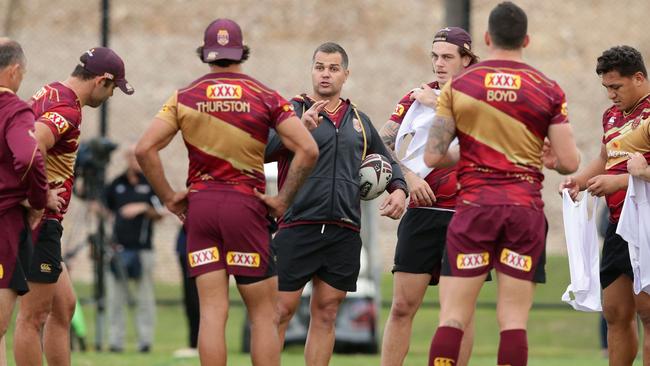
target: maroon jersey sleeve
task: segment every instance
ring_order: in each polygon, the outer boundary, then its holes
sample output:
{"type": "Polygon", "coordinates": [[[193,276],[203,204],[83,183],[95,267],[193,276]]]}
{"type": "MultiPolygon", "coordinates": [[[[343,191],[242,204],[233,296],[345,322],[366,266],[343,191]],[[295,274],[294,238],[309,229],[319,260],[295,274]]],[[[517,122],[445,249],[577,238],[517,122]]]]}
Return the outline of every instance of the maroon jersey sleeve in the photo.
{"type": "Polygon", "coordinates": [[[399,124],[401,124],[405,115],[410,107],[414,103],[410,98],[411,92],[409,92],[399,101],[389,119],[390,120],[399,124]]]}
{"type": "Polygon", "coordinates": [[[553,101],[551,113],[552,113],[552,117],[549,124],[560,124],[569,122],[568,118],[568,114],[566,98],[564,91],[558,86],[560,85],[555,84],[553,90],[555,94],[553,101]]]}
{"type": "Polygon", "coordinates": [[[56,106],[39,117],[38,121],[46,125],[50,130],[55,138],[55,142],[57,142],[67,133],[71,130],[78,128],[78,111],[71,107],[67,106],[56,106]]]}
{"type": "Polygon", "coordinates": [[[294,110],[293,105],[290,103],[276,92],[274,92],[269,100],[269,106],[271,114],[270,127],[274,128],[287,119],[296,116],[294,110]]]}

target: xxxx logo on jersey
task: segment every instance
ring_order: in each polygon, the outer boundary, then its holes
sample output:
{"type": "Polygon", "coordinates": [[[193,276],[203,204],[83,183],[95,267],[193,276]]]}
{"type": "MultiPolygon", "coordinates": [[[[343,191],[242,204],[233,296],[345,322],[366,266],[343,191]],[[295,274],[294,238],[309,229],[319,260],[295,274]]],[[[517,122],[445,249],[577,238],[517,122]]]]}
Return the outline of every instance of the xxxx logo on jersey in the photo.
{"type": "Polygon", "coordinates": [[[194,267],[220,261],[219,260],[219,253],[217,247],[212,247],[198,251],[192,252],[188,254],[189,263],[190,267],[194,267]]]}
{"type": "Polygon", "coordinates": [[[242,88],[240,85],[224,84],[215,84],[207,87],[206,91],[206,95],[208,99],[241,99],[242,95],[242,88]]]}
{"type": "Polygon", "coordinates": [[[43,119],[44,118],[51,122],[56,127],[59,134],[63,134],[69,127],[69,122],[62,116],[58,113],[54,112],[47,112],[43,115],[43,119]]]}
{"type": "Polygon", "coordinates": [[[521,85],[521,78],[519,75],[504,73],[486,73],[484,81],[484,86],[487,88],[505,89],[512,90],[516,90],[520,89],[521,85]]]}
{"type": "Polygon", "coordinates": [[[489,252],[482,252],[484,253],[458,254],[457,257],[457,269],[471,269],[483,267],[489,264],[489,252]]]}
{"type": "Polygon", "coordinates": [[[246,267],[251,267],[256,268],[260,266],[260,253],[254,253],[232,252],[232,251],[227,253],[227,264],[230,265],[246,267]]]}
{"type": "Polygon", "coordinates": [[[433,361],[433,366],[452,366],[456,363],[455,362],[454,360],[450,358],[440,357],[436,357],[433,361]]]}
{"type": "Polygon", "coordinates": [[[500,258],[500,262],[512,268],[523,271],[528,272],[532,269],[532,260],[530,256],[522,255],[510,250],[504,248],[501,254],[500,258]]]}
{"type": "Polygon", "coordinates": [[[395,109],[393,113],[395,115],[399,117],[401,117],[404,112],[405,109],[403,105],[402,104],[398,104],[395,109]]]}

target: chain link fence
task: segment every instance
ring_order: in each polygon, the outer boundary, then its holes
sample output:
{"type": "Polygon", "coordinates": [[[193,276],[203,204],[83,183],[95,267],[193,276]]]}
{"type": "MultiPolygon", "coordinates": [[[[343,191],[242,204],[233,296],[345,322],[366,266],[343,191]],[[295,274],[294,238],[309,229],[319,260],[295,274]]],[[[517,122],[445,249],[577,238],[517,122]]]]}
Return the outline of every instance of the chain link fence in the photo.
{"type": "MultiPolygon", "coordinates": [[[[137,91],[130,97],[118,92],[110,101],[108,113],[108,136],[123,148],[134,143],[162,104],[174,90],[184,86],[208,70],[196,56],[195,50],[202,42],[202,31],[216,17],[234,18],[243,28],[245,42],[252,48],[251,59],[244,64],[244,70],[286,97],[310,90],[310,60],[315,47],[325,41],[339,42],[350,55],[350,75],[342,95],[351,99],[370,116],[378,128],[386,121],[400,97],[408,90],[432,79],[429,51],[433,33],[444,25],[444,0],[390,0],[314,0],[224,1],[194,0],[110,0],[110,44],[125,60],[128,79],[137,91]]],[[[609,104],[595,72],[595,61],[602,51],[614,45],[630,44],[647,55],[650,35],[644,28],[646,14],[650,13],[650,2],[591,0],[577,2],[521,0],[516,2],[528,12],[531,42],[525,53],[526,60],[557,81],[567,93],[571,118],[584,163],[597,155],[601,132],[600,116],[609,104]]],[[[75,66],[82,51],[100,44],[101,0],[0,0],[0,31],[23,44],[28,60],[28,73],[19,94],[26,99],[43,84],[65,79],[75,66]]],[[[155,248],[157,255],[156,279],[175,283],[180,278],[174,251],[176,234],[180,223],[168,216],[156,227],[155,248]]],[[[64,222],[64,248],[68,250],[83,242],[96,225],[83,202],[75,199],[64,222]]],[[[555,191],[561,177],[549,171],[544,192],[551,229],[548,244],[551,252],[563,252],[564,244],[561,222],[561,201],[555,191]]],[[[187,157],[181,139],[177,137],[161,156],[174,187],[182,188],[187,171],[187,157]]],[[[499,0],[472,0],[471,27],[476,54],[486,57],[483,37],[489,12],[499,0]]],[[[397,222],[380,218],[380,240],[385,268],[392,264],[397,222]]],[[[87,248],[70,263],[72,276],[78,280],[91,280],[92,272],[87,248]]],[[[87,107],[84,111],[82,141],[99,134],[99,112],[87,107]]],[[[108,172],[109,180],[125,168],[122,151],[117,151],[108,172]]]]}

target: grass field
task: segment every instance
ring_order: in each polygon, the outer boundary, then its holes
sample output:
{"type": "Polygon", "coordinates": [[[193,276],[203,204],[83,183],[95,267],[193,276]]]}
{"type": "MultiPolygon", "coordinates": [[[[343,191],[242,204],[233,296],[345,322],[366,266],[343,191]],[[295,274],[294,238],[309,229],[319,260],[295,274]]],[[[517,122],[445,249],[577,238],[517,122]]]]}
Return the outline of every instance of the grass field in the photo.
{"type": "MultiPolygon", "coordinates": [[[[594,366],[607,365],[607,361],[600,354],[598,338],[598,314],[575,312],[568,305],[562,308],[541,306],[532,311],[529,324],[530,366],[543,365],[548,366],[559,365],[594,366]]],[[[186,345],[187,333],[183,312],[180,304],[158,306],[156,340],[151,354],[143,355],[136,352],[136,343],[133,329],[128,329],[126,351],[122,354],[97,353],[93,351],[73,354],[73,365],[137,366],[198,365],[198,359],[180,360],[172,358],[173,351],[186,345]]],[[[476,319],[476,340],[471,365],[495,365],[498,339],[494,308],[490,304],[495,300],[495,283],[491,282],[484,287],[479,300],[484,305],[478,309],[476,319]]],[[[429,343],[437,322],[438,309],[430,304],[436,303],[437,293],[436,288],[430,288],[425,301],[429,304],[418,312],[414,325],[410,352],[405,365],[421,366],[427,363],[429,343]]],[[[557,304],[568,282],[568,265],[565,257],[550,257],[547,267],[548,284],[538,287],[535,304],[557,304]]],[[[240,353],[242,322],[244,309],[240,306],[232,306],[230,313],[227,333],[230,365],[250,365],[248,355],[240,353]]],[[[351,366],[378,365],[380,357],[363,355],[334,355],[331,365],[351,366]]],[[[292,347],[283,352],[283,365],[303,365],[302,347],[292,347]]],[[[157,286],[157,298],[164,300],[178,299],[181,290],[173,286],[157,286]]],[[[94,344],[94,308],[92,304],[83,306],[89,329],[88,344],[94,344]]],[[[392,280],[391,275],[385,275],[382,287],[383,299],[390,299],[392,280]]],[[[91,292],[87,285],[79,285],[76,290],[81,298],[88,298],[91,292]]],[[[383,308],[381,313],[383,325],[389,309],[383,308]]],[[[237,300],[236,290],[232,289],[231,296],[237,300]]],[[[11,335],[7,347],[11,347],[11,335]]]]}

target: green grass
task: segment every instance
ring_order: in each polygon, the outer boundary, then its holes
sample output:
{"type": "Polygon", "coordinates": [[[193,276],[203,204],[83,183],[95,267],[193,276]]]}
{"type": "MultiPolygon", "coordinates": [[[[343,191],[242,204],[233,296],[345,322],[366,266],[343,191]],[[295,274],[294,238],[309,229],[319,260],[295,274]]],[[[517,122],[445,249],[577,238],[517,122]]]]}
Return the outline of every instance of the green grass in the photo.
{"type": "MultiPolygon", "coordinates": [[[[532,311],[529,324],[529,365],[577,365],[594,366],[607,365],[607,361],[600,356],[598,337],[599,314],[575,312],[567,305],[563,309],[538,307],[532,311]]],[[[152,353],[145,355],[137,354],[135,334],[132,327],[128,328],[126,350],[124,354],[97,353],[93,351],[73,354],[73,365],[135,366],[198,365],[198,359],[177,360],[172,357],[173,350],[186,346],[187,333],[183,310],[179,305],[158,306],[156,336],[152,353]]],[[[486,283],[478,301],[485,305],[479,308],[476,315],[476,339],[471,365],[495,365],[498,336],[494,308],[489,304],[495,300],[495,282],[486,283]]],[[[426,306],[419,311],[415,319],[410,352],[405,365],[427,365],[429,343],[437,322],[438,309],[434,306],[426,306]]],[[[566,257],[550,257],[547,267],[549,284],[538,287],[535,300],[536,304],[558,304],[568,282],[568,267],[566,257]]],[[[244,309],[240,306],[233,306],[230,311],[227,331],[229,365],[244,365],[251,364],[248,355],[240,353],[242,322],[244,309]]],[[[334,355],[331,365],[344,366],[379,365],[379,357],[363,355],[334,355]]],[[[283,352],[282,365],[303,365],[302,347],[292,347],[283,352]]],[[[158,299],[179,299],[181,289],[168,285],[159,285],[156,290],[158,299]]],[[[83,308],[89,329],[88,344],[94,344],[94,306],[85,304],[83,308]]],[[[390,299],[393,277],[385,274],[382,286],[382,296],[384,300],[390,299]]],[[[90,286],[81,284],[75,289],[81,298],[89,298],[91,293],[90,286]]],[[[437,288],[430,288],[425,301],[429,304],[435,303],[437,298],[437,288]]],[[[389,309],[384,307],[381,312],[383,326],[389,309]]],[[[13,329],[9,329],[8,347],[11,347],[13,329]]],[[[239,299],[236,290],[232,289],[231,293],[234,299],[239,299]]],[[[13,366],[13,359],[8,363],[13,366]]]]}

